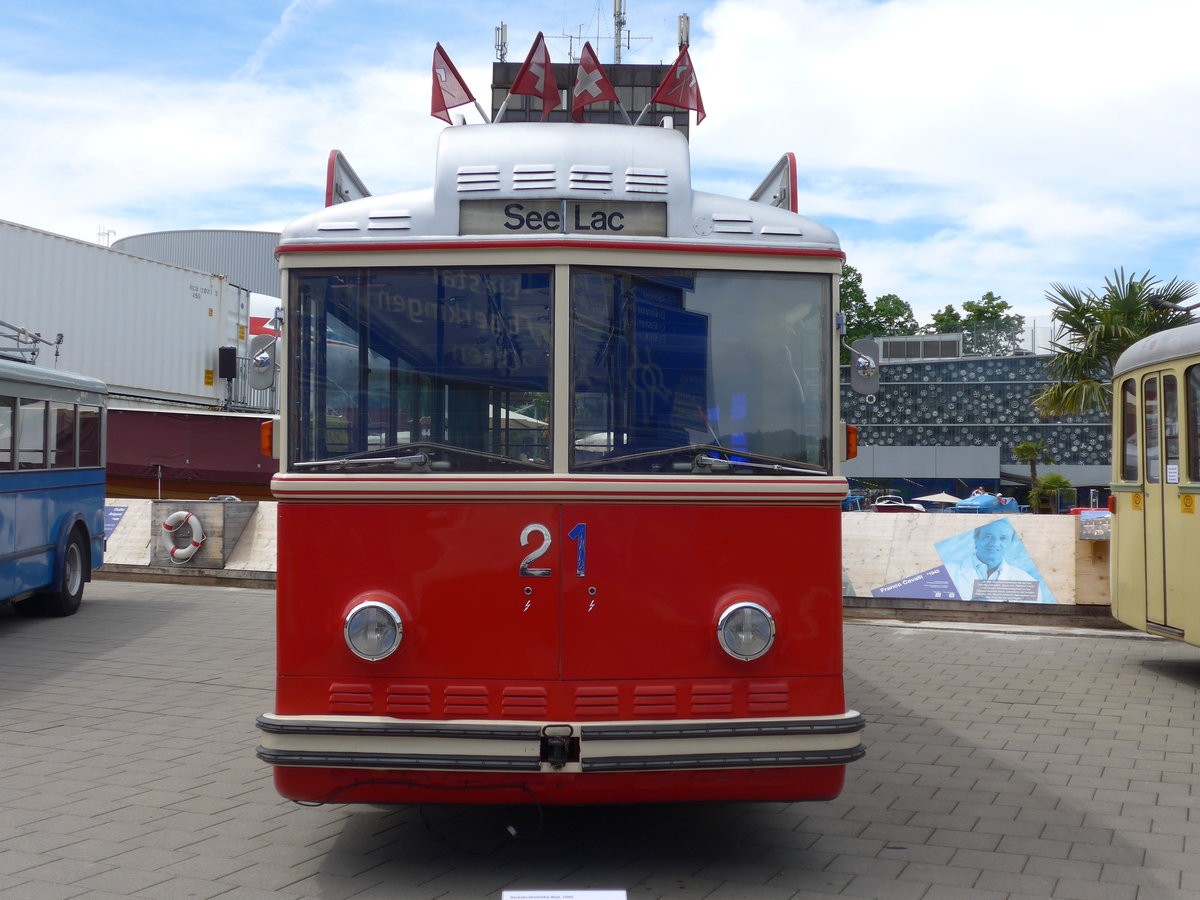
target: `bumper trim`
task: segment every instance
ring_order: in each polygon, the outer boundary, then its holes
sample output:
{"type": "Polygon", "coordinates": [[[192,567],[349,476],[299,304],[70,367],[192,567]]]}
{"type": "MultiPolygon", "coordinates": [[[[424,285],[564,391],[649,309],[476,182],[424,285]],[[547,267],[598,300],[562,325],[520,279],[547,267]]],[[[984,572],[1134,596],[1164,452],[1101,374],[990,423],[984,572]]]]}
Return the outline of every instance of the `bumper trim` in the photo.
{"type": "Polygon", "coordinates": [[[425,770],[538,772],[541,767],[537,757],[494,757],[427,754],[417,755],[377,753],[303,751],[295,750],[276,750],[258,746],[256,754],[261,761],[278,766],[374,769],[418,769],[425,770]]]}
{"type": "Polygon", "coordinates": [[[611,757],[596,757],[582,760],[582,772],[623,772],[659,770],[784,767],[841,765],[856,761],[865,755],[865,749],[861,743],[852,748],[834,751],[798,751],[786,753],[712,754],[700,754],[683,756],[611,757]]]}
{"type": "Polygon", "coordinates": [[[750,738],[854,733],[863,730],[866,721],[861,714],[851,712],[843,716],[802,720],[790,720],[779,722],[768,720],[727,723],[714,722],[678,724],[663,722],[651,724],[593,725],[585,724],[580,727],[581,738],[585,740],[644,740],[700,738],[750,738]]]}

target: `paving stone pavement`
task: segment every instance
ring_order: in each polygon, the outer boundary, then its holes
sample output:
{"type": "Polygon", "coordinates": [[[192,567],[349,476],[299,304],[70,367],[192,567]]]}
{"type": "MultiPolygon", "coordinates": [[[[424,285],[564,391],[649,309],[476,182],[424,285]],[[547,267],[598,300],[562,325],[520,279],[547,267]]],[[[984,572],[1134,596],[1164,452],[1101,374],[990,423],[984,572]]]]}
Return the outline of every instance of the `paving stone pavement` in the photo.
{"type": "Polygon", "coordinates": [[[1063,898],[1127,900],[1200,896],[1200,811],[1197,763],[1200,650],[1143,637],[1017,629],[1006,633],[850,621],[844,630],[850,704],[868,716],[868,757],[850,767],[845,794],[832,803],[711,804],[601,808],[302,807],[277,798],[267,769],[254,758],[256,714],[270,708],[273,648],[271,591],[96,581],[77,616],[60,620],[25,620],[0,607],[0,898],[118,898],[496,898],[503,889],[626,889],[631,899],[784,900],[833,896],[893,898],[1063,898]]]}

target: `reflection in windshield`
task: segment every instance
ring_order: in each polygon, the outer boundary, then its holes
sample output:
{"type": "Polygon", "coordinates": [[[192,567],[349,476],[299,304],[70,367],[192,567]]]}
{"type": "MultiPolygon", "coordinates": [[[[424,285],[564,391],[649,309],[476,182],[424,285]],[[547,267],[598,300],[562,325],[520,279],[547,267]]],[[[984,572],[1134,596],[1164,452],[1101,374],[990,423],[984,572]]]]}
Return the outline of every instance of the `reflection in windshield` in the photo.
{"type": "Polygon", "coordinates": [[[654,472],[678,470],[689,457],[688,448],[709,444],[712,454],[733,463],[731,470],[756,475],[789,470],[768,465],[737,467],[736,462],[779,462],[824,471],[828,465],[828,412],[823,387],[829,375],[828,319],[830,280],[827,276],[639,269],[624,271],[575,268],[572,273],[574,406],[572,468],[579,471],[654,472]]]}
{"type": "Polygon", "coordinates": [[[559,349],[564,383],[571,387],[569,423],[551,421],[553,266],[523,267],[329,269],[293,273],[288,327],[292,409],[289,460],[302,471],[352,468],[356,471],[433,471],[432,464],[458,472],[508,473],[552,470],[552,429],[568,427],[558,471],[614,473],[777,475],[800,471],[828,471],[830,434],[831,277],[827,275],[663,269],[571,268],[571,344],[559,349]],[[413,466],[397,457],[428,452],[431,466],[413,466]]]}
{"type": "Polygon", "coordinates": [[[295,463],[326,460],[419,443],[461,448],[456,469],[468,471],[508,471],[507,460],[519,463],[518,468],[549,468],[549,405],[551,268],[517,269],[508,268],[344,270],[299,274],[294,280],[297,327],[292,333],[294,395],[300,398],[292,436],[295,463]]]}

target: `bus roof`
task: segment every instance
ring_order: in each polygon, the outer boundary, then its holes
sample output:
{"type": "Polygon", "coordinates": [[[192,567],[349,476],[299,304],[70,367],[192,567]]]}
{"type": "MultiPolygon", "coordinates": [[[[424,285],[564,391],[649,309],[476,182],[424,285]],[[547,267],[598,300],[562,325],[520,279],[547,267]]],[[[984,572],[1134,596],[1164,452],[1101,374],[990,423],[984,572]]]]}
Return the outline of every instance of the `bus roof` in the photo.
{"type": "Polygon", "coordinates": [[[1185,357],[1200,354],[1200,321],[1154,334],[1133,343],[1118,359],[1114,368],[1114,378],[1136,369],[1185,357]]]}
{"type": "Polygon", "coordinates": [[[107,385],[99,379],[71,372],[42,368],[30,363],[0,358],[0,383],[32,384],[52,388],[67,389],[93,393],[106,396],[108,392],[107,385]]]}
{"type": "Polygon", "coordinates": [[[429,240],[475,242],[482,240],[630,240],[738,247],[791,248],[841,255],[836,232],[807,217],[764,203],[692,190],[689,146],[683,135],[669,128],[585,123],[503,123],[444,128],[439,139],[434,186],[430,189],[368,197],[334,205],[292,223],[282,231],[281,252],[318,244],[359,245],[429,240]],[[587,227],[589,216],[601,215],[601,210],[618,211],[627,226],[648,210],[647,224],[609,231],[587,227]],[[563,213],[550,213],[554,229],[545,226],[545,214],[561,200],[563,213]],[[521,217],[532,209],[540,230],[521,217]],[[572,229],[568,220],[572,217],[583,228],[572,229]]]}

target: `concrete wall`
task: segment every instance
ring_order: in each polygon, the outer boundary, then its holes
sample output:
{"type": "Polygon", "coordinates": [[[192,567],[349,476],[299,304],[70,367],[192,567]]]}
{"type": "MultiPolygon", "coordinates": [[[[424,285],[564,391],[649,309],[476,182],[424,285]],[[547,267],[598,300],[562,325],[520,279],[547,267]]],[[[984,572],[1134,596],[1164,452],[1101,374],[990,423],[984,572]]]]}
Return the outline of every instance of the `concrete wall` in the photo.
{"type": "MultiPolygon", "coordinates": [[[[937,544],[972,532],[977,526],[1000,519],[1010,522],[1057,604],[1108,605],[1110,601],[1107,540],[1079,540],[1080,518],[1073,516],[943,514],[849,512],[843,514],[843,593],[848,597],[871,597],[873,591],[942,566],[937,544]]],[[[118,520],[109,535],[105,562],[115,567],[151,567],[160,549],[161,520],[155,518],[155,500],[109,500],[110,520],[118,520]]],[[[274,572],[276,567],[276,502],[258,502],[235,545],[229,549],[222,569],[227,572],[274,572]]],[[[191,568],[202,567],[200,556],[191,568]]],[[[183,504],[195,513],[199,506],[183,504]]],[[[980,600],[981,608],[993,605],[980,600]]]]}
{"type": "Polygon", "coordinates": [[[864,597],[893,595],[932,598],[930,593],[919,593],[923,585],[917,576],[944,568],[945,559],[938,549],[954,539],[956,543],[966,542],[977,526],[1004,520],[1012,525],[1028,558],[1056,603],[1109,605],[1107,542],[1078,540],[1079,517],[1059,515],[988,515],[941,513],[893,513],[851,512],[843,514],[843,578],[845,595],[864,597]],[[902,583],[912,578],[915,592],[907,592],[902,583]]]}

